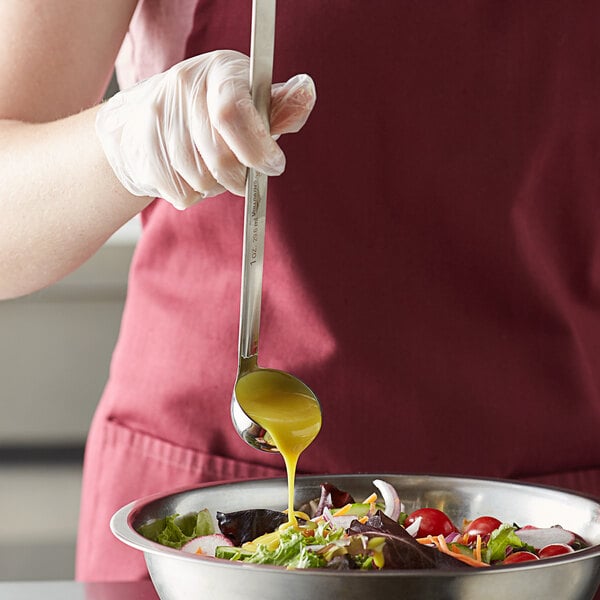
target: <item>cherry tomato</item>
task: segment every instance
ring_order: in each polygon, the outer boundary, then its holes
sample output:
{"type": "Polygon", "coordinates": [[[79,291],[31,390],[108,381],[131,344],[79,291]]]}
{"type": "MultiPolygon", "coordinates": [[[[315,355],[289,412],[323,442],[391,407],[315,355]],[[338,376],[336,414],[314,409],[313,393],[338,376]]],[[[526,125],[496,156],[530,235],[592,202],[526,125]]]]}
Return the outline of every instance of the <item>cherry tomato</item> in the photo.
{"type": "Polygon", "coordinates": [[[482,538],[501,526],[502,522],[495,518],[490,516],[481,516],[472,521],[464,532],[468,535],[467,543],[474,542],[479,534],[482,538]]]}
{"type": "Polygon", "coordinates": [[[534,554],[530,552],[526,551],[519,551],[511,554],[506,558],[502,562],[502,564],[512,564],[530,561],[538,560],[538,557],[534,554]]]}
{"type": "Polygon", "coordinates": [[[550,544],[542,548],[539,552],[539,558],[547,558],[560,555],[569,553],[574,552],[573,548],[567,544],[561,543],[553,543],[555,544],[550,544]]]}
{"type": "Polygon", "coordinates": [[[413,523],[418,517],[422,517],[418,532],[416,537],[424,537],[430,535],[436,536],[440,534],[446,536],[453,532],[457,532],[457,529],[445,513],[435,508],[422,508],[413,512],[406,518],[404,526],[407,527],[413,523]]]}

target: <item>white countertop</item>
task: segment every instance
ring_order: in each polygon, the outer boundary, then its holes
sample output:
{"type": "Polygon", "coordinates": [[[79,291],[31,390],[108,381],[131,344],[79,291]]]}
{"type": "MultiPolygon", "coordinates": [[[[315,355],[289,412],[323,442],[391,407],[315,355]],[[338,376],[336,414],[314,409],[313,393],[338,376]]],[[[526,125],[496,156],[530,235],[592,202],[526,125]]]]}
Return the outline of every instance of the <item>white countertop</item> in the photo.
{"type": "Polygon", "coordinates": [[[118,583],[79,583],[70,581],[56,582],[0,582],[0,599],[5,600],[138,600],[158,600],[158,597],[150,581],[118,583]]]}

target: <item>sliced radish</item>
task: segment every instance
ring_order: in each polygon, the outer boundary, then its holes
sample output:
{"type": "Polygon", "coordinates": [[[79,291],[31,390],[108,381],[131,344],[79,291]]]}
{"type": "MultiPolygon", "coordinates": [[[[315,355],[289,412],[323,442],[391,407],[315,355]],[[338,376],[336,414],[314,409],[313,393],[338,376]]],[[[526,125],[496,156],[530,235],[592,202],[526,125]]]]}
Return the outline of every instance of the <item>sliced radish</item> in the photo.
{"type": "Polygon", "coordinates": [[[554,543],[543,547],[539,552],[539,558],[548,558],[574,552],[573,548],[567,544],[561,543],[554,543]]]}
{"type": "Polygon", "coordinates": [[[348,529],[351,525],[357,518],[355,515],[346,515],[338,516],[332,515],[332,525],[338,528],[348,529]]]}
{"type": "Polygon", "coordinates": [[[182,546],[180,550],[189,553],[215,557],[215,551],[218,546],[233,546],[233,543],[225,536],[221,534],[214,534],[210,535],[197,537],[191,540],[182,546]]]}
{"type": "Polygon", "coordinates": [[[515,531],[516,534],[522,542],[538,550],[551,544],[572,544],[575,540],[575,535],[571,532],[560,527],[540,528],[535,528],[528,526],[515,531]]]}
{"type": "Polygon", "coordinates": [[[383,499],[385,505],[384,514],[397,522],[400,516],[400,513],[404,511],[404,508],[394,487],[390,483],[377,479],[373,481],[373,485],[379,490],[383,499]]]}

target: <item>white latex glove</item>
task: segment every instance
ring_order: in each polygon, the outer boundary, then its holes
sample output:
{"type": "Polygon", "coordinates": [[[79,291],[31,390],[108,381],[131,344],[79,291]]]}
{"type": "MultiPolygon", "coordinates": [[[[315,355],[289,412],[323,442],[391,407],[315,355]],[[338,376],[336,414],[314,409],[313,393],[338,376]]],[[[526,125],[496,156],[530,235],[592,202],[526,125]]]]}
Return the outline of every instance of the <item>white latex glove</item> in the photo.
{"type": "Polygon", "coordinates": [[[270,176],[281,174],[285,167],[285,156],[272,136],[298,131],[304,124],[314,106],[316,94],[312,79],[306,75],[297,75],[285,83],[273,85],[271,107],[271,134],[268,133],[252,103],[249,91],[249,58],[235,51],[216,51],[189,59],[124,91],[118,93],[100,107],[96,120],[96,131],[107,158],[117,177],[127,190],[138,196],[162,197],[179,209],[187,208],[202,199],[228,190],[238,195],[244,195],[246,168],[252,167],[270,176]]]}

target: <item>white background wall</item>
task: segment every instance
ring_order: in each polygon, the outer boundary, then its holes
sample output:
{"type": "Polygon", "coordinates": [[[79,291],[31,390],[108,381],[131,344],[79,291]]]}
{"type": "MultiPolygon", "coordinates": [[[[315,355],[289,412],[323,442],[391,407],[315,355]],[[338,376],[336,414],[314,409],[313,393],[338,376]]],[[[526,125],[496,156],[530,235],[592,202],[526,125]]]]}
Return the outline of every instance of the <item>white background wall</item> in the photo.
{"type": "Polygon", "coordinates": [[[125,295],[128,269],[140,226],[135,221],[115,235],[90,261],[64,280],[45,290],[20,299],[0,302],[0,513],[2,520],[0,535],[0,580],[72,579],[82,466],[77,449],[83,447],[90,421],[106,380],[112,351],[117,337],[125,295]]]}
{"type": "Polygon", "coordinates": [[[126,289],[127,274],[133,248],[133,244],[109,244],[104,247],[86,264],[66,279],[45,290],[20,299],[0,302],[0,389],[2,408],[0,423],[0,445],[54,443],[71,444],[82,443],[85,438],[90,419],[105,382],[112,350],[116,341],[126,289]]]}

